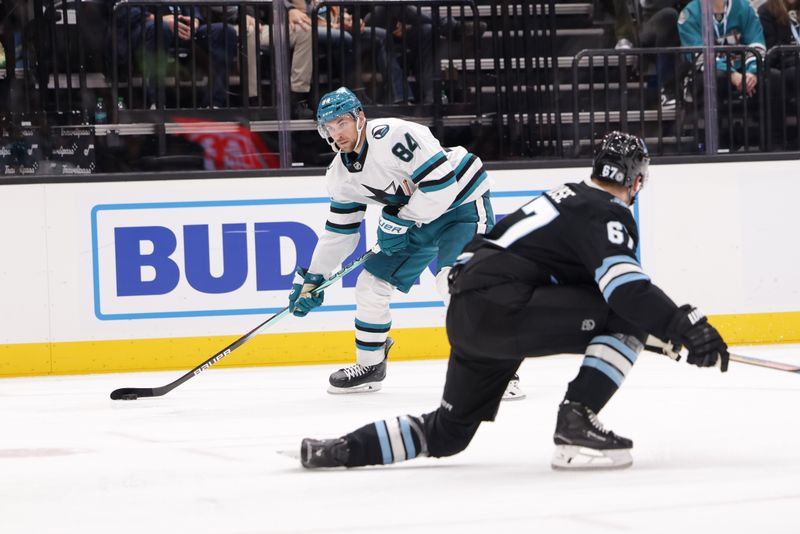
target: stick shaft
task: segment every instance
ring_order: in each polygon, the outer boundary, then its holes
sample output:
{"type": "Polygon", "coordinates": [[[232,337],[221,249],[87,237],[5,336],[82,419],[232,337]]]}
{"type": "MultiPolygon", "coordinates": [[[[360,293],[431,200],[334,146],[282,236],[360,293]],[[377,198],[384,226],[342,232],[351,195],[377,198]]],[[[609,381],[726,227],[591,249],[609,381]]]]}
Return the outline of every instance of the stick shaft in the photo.
{"type": "Polygon", "coordinates": [[[786,363],[766,360],[738,354],[730,353],[730,360],[740,363],[762,367],[778,370],[796,373],[800,374],[800,366],[786,363]]]}
{"type": "MultiPolygon", "coordinates": [[[[134,393],[141,397],[148,396],[162,396],[195,376],[202,373],[223,358],[247,342],[259,332],[267,329],[291,313],[289,308],[285,307],[227,346],[191,370],[167,385],[155,388],[123,388],[113,391],[110,398],[117,400],[127,393],[134,393]]],[[[334,274],[311,292],[316,295],[354,270],[380,251],[377,245],[334,274]]]]}

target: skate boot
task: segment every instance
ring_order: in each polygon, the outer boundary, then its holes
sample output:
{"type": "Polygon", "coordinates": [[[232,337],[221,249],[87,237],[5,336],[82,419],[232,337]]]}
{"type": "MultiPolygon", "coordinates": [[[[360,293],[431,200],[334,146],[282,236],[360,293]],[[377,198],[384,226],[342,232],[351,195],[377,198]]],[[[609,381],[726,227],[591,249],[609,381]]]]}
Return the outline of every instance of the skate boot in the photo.
{"type": "Polygon", "coordinates": [[[349,447],[346,440],[342,438],[318,440],[306,438],[301,441],[300,457],[303,467],[310,469],[317,468],[327,468],[344,466],[348,459],[349,455],[349,447]]]}
{"type": "Polygon", "coordinates": [[[519,383],[519,377],[516,373],[509,382],[505,391],[502,397],[503,401],[517,400],[521,400],[527,397],[526,396],[525,392],[520,388],[519,383]]]}
{"type": "Polygon", "coordinates": [[[632,464],[631,450],[633,446],[632,440],[617,435],[611,431],[604,428],[593,411],[580,403],[564,401],[559,407],[556,429],[554,436],[556,449],[550,464],[554,469],[579,470],[624,468],[632,464]]]}
{"type": "Polygon", "coordinates": [[[369,366],[365,366],[358,363],[353,365],[339,370],[330,375],[329,382],[328,392],[334,394],[354,393],[363,392],[377,391],[381,389],[382,382],[385,377],[387,364],[388,354],[395,341],[390,337],[387,337],[384,348],[385,356],[381,362],[375,365],[369,366]]]}

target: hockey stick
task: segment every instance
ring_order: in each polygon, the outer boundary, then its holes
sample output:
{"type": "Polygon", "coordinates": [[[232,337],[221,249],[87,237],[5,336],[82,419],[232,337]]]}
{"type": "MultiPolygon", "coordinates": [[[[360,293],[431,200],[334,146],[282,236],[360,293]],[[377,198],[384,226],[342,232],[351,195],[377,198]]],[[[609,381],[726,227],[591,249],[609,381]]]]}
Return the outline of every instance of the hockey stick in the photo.
{"type": "Polygon", "coordinates": [[[800,366],[779,362],[761,359],[738,354],[730,353],[730,360],[741,363],[751,365],[800,374],[800,366]]]}
{"type": "MultiPolygon", "coordinates": [[[[789,372],[800,374],[800,366],[742,355],[741,354],[729,353],[730,360],[736,362],[756,366],[789,372]]],[[[670,343],[665,342],[653,336],[649,336],[645,345],[645,350],[658,354],[667,356],[678,362],[686,354],[686,350],[677,351],[674,346],[670,343]]]]}
{"type": "MultiPolygon", "coordinates": [[[[164,386],[153,388],[122,388],[114,390],[110,396],[112,400],[135,400],[140,397],[155,397],[164,395],[195,376],[203,372],[249,340],[260,331],[275,324],[290,313],[289,307],[287,306],[261,323],[253,329],[205,361],[176,380],[164,386]]],[[[330,277],[311,292],[315,295],[339,280],[373,256],[380,252],[378,245],[375,246],[330,277]]]]}

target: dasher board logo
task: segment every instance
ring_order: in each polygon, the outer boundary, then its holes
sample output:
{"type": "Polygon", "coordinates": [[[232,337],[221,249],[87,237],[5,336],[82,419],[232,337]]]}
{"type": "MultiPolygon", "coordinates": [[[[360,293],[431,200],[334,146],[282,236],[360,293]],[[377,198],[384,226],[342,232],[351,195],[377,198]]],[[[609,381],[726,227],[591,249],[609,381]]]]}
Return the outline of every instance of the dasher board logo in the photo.
{"type": "MultiPolygon", "coordinates": [[[[95,316],[101,320],[116,320],[266,314],[280,312],[287,304],[296,266],[308,266],[329,212],[329,198],[268,199],[106,204],[94,206],[91,212],[94,306],[95,316]]],[[[338,284],[326,290],[325,304],[318,311],[355,310],[353,287],[363,266],[350,273],[338,284]]],[[[348,263],[366,252],[368,243],[374,243],[377,229],[369,220],[360,227],[360,240],[355,250],[343,263],[348,263]]],[[[422,300],[419,293],[398,298],[393,307],[443,307],[441,301],[422,300]]],[[[425,283],[435,284],[433,274],[425,273],[425,283]]]]}

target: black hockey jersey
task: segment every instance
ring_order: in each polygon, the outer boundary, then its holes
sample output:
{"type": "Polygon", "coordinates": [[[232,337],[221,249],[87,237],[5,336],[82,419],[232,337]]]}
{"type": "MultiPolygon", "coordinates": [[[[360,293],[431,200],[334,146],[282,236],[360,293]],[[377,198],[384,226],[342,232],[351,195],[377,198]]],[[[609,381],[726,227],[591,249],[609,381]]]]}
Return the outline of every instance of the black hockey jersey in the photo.
{"type": "Polygon", "coordinates": [[[630,209],[620,200],[589,181],[566,184],[535,198],[502,220],[485,236],[476,236],[465,248],[457,263],[451,289],[452,294],[473,290],[480,291],[491,300],[512,307],[525,306],[537,286],[552,284],[595,286],[612,309],[620,316],[651,334],[666,339],[665,329],[677,308],[674,302],[652,283],[637,259],[638,230],[630,209]]]}

